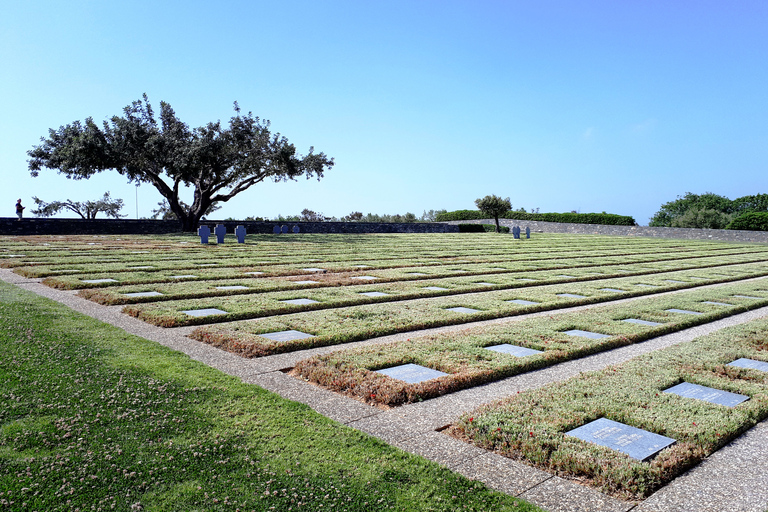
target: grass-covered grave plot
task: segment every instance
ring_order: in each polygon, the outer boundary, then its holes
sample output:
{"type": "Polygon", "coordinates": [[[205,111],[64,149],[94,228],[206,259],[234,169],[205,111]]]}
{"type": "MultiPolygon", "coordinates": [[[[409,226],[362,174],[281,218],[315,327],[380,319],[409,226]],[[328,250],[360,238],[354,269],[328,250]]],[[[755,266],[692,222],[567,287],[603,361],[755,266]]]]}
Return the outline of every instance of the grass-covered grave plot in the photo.
{"type": "Polygon", "coordinates": [[[729,365],[740,357],[768,362],[768,320],[760,320],[722,330],[696,340],[638,357],[626,363],[595,372],[584,373],[563,382],[521,393],[466,414],[447,433],[510,458],[521,460],[556,474],[595,486],[604,492],[631,499],[640,499],[647,496],[768,416],[768,372],[729,365]],[[647,462],[641,462],[617,451],[569,436],[567,432],[601,417],[672,438],[677,442],[647,462]],[[748,396],[748,400],[731,407],[665,392],[669,388],[684,382],[748,396]]]}
{"type": "Polygon", "coordinates": [[[477,327],[461,331],[411,339],[404,341],[340,351],[303,360],[296,365],[292,373],[298,377],[368,403],[392,406],[431,398],[591,354],[634,343],[758,307],[768,305],[768,284],[760,280],[749,283],[725,285],[721,287],[637,300],[629,303],[598,307],[577,312],[529,319],[498,325],[477,327]],[[449,375],[413,384],[381,375],[377,370],[413,363],[449,375]],[[540,351],[521,357],[494,349],[502,344],[540,351]],[[673,307],[699,311],[700,316],[668,312],[673,307]],[[747,299],[734,296],[749,291],[754,295],[761,295],[762,299],[747,299]],[[708,300],[732,304],[728,306],[706,304],[708,300]],[[642,324],[626,320],[643,320],[642,324]]]}

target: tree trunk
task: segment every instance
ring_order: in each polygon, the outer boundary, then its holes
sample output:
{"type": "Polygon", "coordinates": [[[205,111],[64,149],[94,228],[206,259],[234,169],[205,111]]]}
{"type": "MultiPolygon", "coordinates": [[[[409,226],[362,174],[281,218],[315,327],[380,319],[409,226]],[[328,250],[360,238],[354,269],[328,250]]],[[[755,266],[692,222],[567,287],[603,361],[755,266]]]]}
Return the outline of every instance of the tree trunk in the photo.
{"type": "Polygon", "coordinates": [[[500,233],[500,228],[499,217],[497,216],[493,217],[495,218],[496,229],[496,233],[500,233]]]}

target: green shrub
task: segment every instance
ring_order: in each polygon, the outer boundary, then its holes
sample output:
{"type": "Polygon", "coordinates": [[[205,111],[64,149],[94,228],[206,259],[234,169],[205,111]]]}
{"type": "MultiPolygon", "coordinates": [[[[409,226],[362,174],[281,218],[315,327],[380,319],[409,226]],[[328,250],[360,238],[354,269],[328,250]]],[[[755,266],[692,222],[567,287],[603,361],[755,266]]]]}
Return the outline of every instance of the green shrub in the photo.
{"type": "Polygon", "coordinates": [[[739,230],[768,231],[768,212],[750,212],[740,216],[731,221],[726,227],[726,229],[739,230]]]}
{"type": "MultiPolygon", "coordinates": [[[[460,224],[459,227],[459,232],[469,233],[482,232],[495,232],[496,230],[495,226],[491,224],[460,224]]],[[[510,227],[501,226],[499,230],[503,233],[510,233],[510,227]]]]}
{"type": "MultiPolygon", "coordinates": [[[[517,211],[510,211],[501,216],[501,218],[520,220],[586,224],[617,225],[627,225],[632,226],[637,224],[633,217],[604,213],[529,213],[517,211]]],[[[459,210],[444,213],[437,216],[436,221],[441,222],[463,220],[480,220],[488,217],[481,212],[474,210],[459,210]]]]}

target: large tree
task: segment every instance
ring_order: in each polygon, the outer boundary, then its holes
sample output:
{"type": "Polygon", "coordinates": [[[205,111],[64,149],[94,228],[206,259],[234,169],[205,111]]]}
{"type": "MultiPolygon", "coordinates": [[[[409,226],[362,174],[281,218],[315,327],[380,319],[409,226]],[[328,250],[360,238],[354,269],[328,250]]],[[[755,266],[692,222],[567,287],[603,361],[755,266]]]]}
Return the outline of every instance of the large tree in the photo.
{"type": "Polygon", "coordinates": [[[478,209],[495,220],[496,228],[496,233],[500,232],[500,228],[499,217],[509,211],[512,207],[509,197],[505,199],[494,195],[489,195],[482,198],[475,199],[475,203],[478,209]]]}
{"type": "Polygon", "coordinates": [[[243,115],[236,101],[234,105],[235,115],[224,128],[219,121],[192,129],[179,120],[169,103],[161,102],[158,120],[145,93],[142,98],[123,109],[124,116],[114,116],[100,126],[89,117],[83,123],[76,121],[57,130],[49,129],[49,136],[28,152],[30,173],[36,177],[42,168],[54,169],[72,179],[86,179],[96,173],[110,170],[126,177],[130,183],[150,183],[158,190],[180,222],[184,231],[194,231],[202,217],[212,204],[225,202],[255,184],[270,178],[275,181],[294,180],[301,175],[320,178],[335,162],[323,153],[315,154],[311,146],[306,156],[297,155],[295,147],[279,134],[270,132],[269,121],[261,120],[250,113],[243,115]],[[194,189],[193,203],[187,208],[178,197],[183,185],[194,189]]]}
{"type": "Polygon", "coordinates": [[[55,201],[48,203],[36,197],[32,197],[38,208],[31,211],[38,217],[49,217],[57,213],[62,210],[69,210],[77,214],[84,219],[95,219],[98,213],[102,212],[108,217],[117,219],[127,216],[118,214],[124,204],[122,199],[112,199],[109,192],[105,192],[104,196],[101,199],[94,201],[75,202],[68,199],[65,201],[55,201]]]}

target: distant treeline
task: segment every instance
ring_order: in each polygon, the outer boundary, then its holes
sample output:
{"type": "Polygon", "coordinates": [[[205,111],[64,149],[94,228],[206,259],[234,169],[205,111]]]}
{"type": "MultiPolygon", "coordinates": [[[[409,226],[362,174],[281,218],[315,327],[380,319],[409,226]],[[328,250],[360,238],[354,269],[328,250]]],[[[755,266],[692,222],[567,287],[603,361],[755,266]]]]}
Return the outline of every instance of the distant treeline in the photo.
{"type": "MultiPolygon", "coordinates": [[[[632,226],[637,224],[633,217],[606,213],[529,213],[522,211],[513,211],[511,210],[500,216],[500,218],[519,220],[585,224],[622,225],[632,226]]],[[[458,211],[447,212],[437,215],[436,220],[441,221],[474,220],[488,219],[487,215],[478,210],[456,210],[458,211]]]]}
{"type": "Polygon", "coordinates": [[[709,192],[699,195],[688,192],[684,196],[680,196],[675,200],[663,204],[658,212],[651,219],[648,225],[659,227],[676,227],[768,231],[768,194],[761,194],[745,196],[732,200],[726,197],[709,192]]]}

